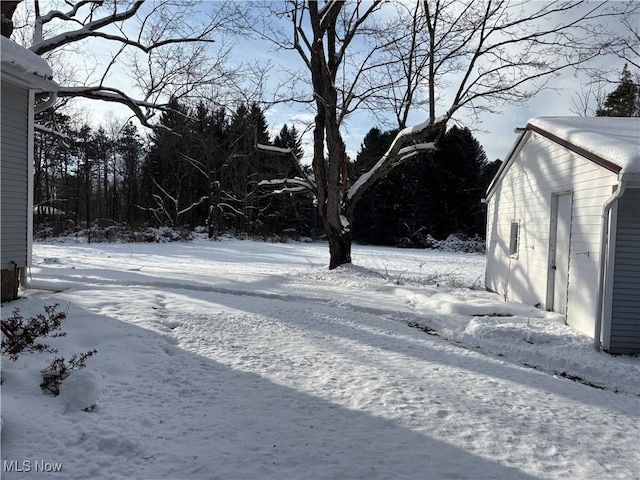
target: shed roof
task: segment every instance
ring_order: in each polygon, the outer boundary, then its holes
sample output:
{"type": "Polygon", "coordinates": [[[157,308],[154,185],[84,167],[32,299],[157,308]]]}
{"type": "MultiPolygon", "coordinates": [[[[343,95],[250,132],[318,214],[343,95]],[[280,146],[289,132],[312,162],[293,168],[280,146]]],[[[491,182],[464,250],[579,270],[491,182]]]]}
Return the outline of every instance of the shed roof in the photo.
{"type": "Polygon", "coordinates": [[[640,118],[624,117],[537,117],[529,120],[527,127],[579,153],[617,173],[640,173],[640,118]],[[608,167],[607,163],[613,164],[608,167]]]}
{"type": "Polygon", "coordinates": [[[52,79],[53,73],[50,67],[46,61],[36,54],[12,41],[4,36],[0,36],[0,59],[2,75],[3,77],[14,83],[25,85],[30,88],[45,91],[53,91],[58,89],[57,85],[52,79]]]}
{"type": "Polygon", "coordinates": [[[492,196],[504,173],[513,162],[521,144],[528,138],[527,133],[535,132],[579,154],[616,174],[619,178],[630,176],[637,177],[640,172],[640,118],[622,117],[536,117],[529,120],[525,129],[519,129],[520,134],[489,186],[487,192],[487,200],[492,196]]]}

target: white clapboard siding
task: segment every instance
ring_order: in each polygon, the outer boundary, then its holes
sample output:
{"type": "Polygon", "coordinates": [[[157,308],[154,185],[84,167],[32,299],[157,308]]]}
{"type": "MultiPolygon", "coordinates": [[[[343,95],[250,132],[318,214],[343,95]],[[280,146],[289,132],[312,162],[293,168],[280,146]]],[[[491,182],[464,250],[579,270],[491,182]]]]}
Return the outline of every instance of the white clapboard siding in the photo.
{"type": "Polygon", "coordinates": [[[3,81],[1,87],[2,94],[1,111],[2,124],[1,129],[2,134],[0,172],[0,186],[2,210],[1,249],[1,269],[27,266],[27,253],[28,191],[27,187],[29,170],[27,164],[29,95],[28,90],[3,81]]]}

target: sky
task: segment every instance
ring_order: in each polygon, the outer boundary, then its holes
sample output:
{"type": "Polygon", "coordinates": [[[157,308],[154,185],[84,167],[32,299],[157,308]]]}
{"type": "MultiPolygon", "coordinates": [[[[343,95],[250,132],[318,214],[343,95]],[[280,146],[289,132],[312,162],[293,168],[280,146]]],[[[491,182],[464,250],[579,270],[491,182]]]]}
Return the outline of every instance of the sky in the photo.
{"type": "MultiPolygon", "coordinates": [[[[465,116],[468,112],[463,110],[454,118],[459,125],[469,127],[485,150],[489,160],[504,159],[516,138],[514,128],[524,127],[530,118],[540,116],[575,116],[577,96],[589,79],[584,76],[576,76],[573,70],[567,70],[549,83],[549,89],[540,93],[524,105],[505,105],[500,109],[500,113],[482,113],[477,120],[465,116]]],[[[282,67],[301,67],[300,59],[296,54],[284,52],[275,52],[269,43],[240,39],[234,55],[236,61],[270,60],[273,66],[267,81],[267,91],[283,78],[282,67]]],[[[301,110],[299,106],[279,105],[271,106],[266,112],[266,118],[273,138],[285,123],[289,125],[294,124],[299,131],[304,131],[306,126],[312,122],[313,114],[308,111],[301,110]]],[[[355,158],[366,133],[373,127],[380,127],[365,113],[354,115],[348,122],[344,131],[344,138],[349,156],[355,158]]],[[[91,102],[88,107],[93,113],[95,123],[107,125],[109,117],[116,116],[123,119],[129,118],[129,111],[114,104],[91,102]]],[[[606,71],[610,79],[617,80],[625,61],[613,56],[600,56],[591,65],[606,71]]],[[[306,161],[310,163],[312,148],[310,131],[303,140],[306,157],[306,161]]],[[[418,111],[411,116],[410,123],[417,124],[423,122],[427,117],[427,113],[418,111]]],[[[90,52],[96,57],[105,59],[106,50],[90,52]]],[[[604,87],[605,93],[611,91],[616,87],[612,82],[604,87]]],[[[112,78],[119,84],[122,79],[112,74],[112,78]]],[[[531,2],[534,8],[542,2],[531,2]]],[[[442,93],[446,98],[447,92],[444,88],[442,93]]]]}
{"type": "MultiPolygon", "coordinates": [[[[463,109],[458,112],[450,125],[456,123],[461,126],[470,128],[485,150],[489,161],[505,158],[516,139],[514,129],[524,127],[529,119],[540,116],[576,116],[580,112],[578,95],[584,91],[591,79],[583,72],[577,72],[572,68],[560,72],[558,76],[552,77],[546,88],[524,104],[498,106],[499,113],[481,113],[478,118],[472,118],[468,110],[463,109]]],[[[344,137],[349,155],[354,159],[364,137],[371,128],[380,126],[373,123],[369,115],[362,113],[356,115],[347,122],[344,137]]],[[[605,94],[613,90],[623,68],[625,61],[614,55],[601,55],[584,66],[599,69],[607,74],[608,83],[602,87],[605,94]]],[[[283,123],[289,123],[293,120],[311,120],[313,115],[289,111],[279,106],[267,112],[267,119],[276,133],[283,123]]],[[[410,124],[416,125],[428,119],[428,111],[414,111],[410,117],[410,124]]],[[[435,115],[441,115],[447,104],[447,97],[452,95],[452,88],[437,91],[444,99],[439,105],[435,115]]],[[[289,65],[295,63],[296,57],[279,52],[277,58],[289,65]]],[[[596,106],[595,97],[591,97],[589,114],[593,116],[596,106]]],[[[609,27],[627,33],[617,22],[609,22],[609,27]]],[[[544,2],[534,1],[527,6],[537,9],[544,2]]],[[[598,2],[588,2],[586,8],[590,8],[598,2]]],[[[311,148],[307,144],[307,151],[311,153],[311,148]]],[[[454,79],[453,87],[458,87],[454,79]]]]}

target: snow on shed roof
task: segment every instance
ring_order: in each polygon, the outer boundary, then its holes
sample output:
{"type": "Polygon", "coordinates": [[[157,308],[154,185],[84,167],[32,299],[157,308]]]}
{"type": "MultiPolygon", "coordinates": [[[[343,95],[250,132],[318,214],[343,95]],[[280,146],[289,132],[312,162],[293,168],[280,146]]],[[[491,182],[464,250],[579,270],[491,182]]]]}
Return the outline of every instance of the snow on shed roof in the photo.
{"type": "Polygon", "coordinates": [[[604,166],[618,173],[640,173],[640,118],[604,117],[537,117],[529,120],[527,127],[555,141],[589,156],[593,160],[604,160],[604,166]],[[609,162],[614,165],[607,165],[609,162]]]}
{"type": "Polygon", "coordinates": [[[32,84],[33,82],[27,79],[32,76],[36,76],[42,78],[46,82],[35,82],[41,84],[50,83],[53,76],[53,72],[46,61],[36,54],[26,49],[4,36],[0,36],[0,60],[3,72],[10,72],[22,76],[26,84],[32,84]]]}

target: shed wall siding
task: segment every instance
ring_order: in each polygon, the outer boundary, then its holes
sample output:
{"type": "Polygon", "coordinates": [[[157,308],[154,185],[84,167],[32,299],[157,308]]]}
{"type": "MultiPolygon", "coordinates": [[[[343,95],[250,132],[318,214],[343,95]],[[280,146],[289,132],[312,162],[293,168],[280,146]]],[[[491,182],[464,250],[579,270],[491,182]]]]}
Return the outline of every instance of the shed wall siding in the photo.
{"type": "Polygon", "coordinates": [[[572,221],[570,238],[567,322],[575,328],[592,336],[594,331],[602,206],[617,181],[614,174],[573,152],[533,132],[509,166],[489,203],[487,223],[487,262],[486,287],[501,294],[508,290],[508,299],[548,309],[547,290],[549,271],[549,250],[552,194],[557,193],[572,192],[572,221]],[[520,237],[517,258],[511,258],[507,250],[511,221],[520,221],[520,237]]]}
{"type": "Polygon", "coordinates": [[[0,172],[0,190],[2,209],[0,241],[1,245],[1,268],[13,268],[13,261],[19,267],[24,267],[27,263],[28,182],[28,105],[29,97],[28,90],[3,81],[1,87],[2,97],[0,106],[1,110],[2,132],[0,172]]]}
{"type": "Polygon", "coordinates": [[[609,352],[614,353],[640,353],[640,217],[637,210],[640,205],[640,188],[628,188],[619,201],[617,212],[616,241],[613,280],[610,343],[609,352]]]}

